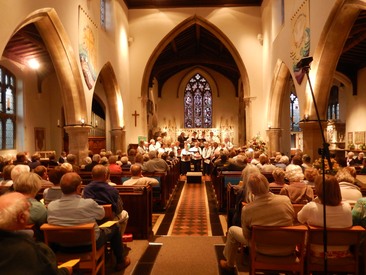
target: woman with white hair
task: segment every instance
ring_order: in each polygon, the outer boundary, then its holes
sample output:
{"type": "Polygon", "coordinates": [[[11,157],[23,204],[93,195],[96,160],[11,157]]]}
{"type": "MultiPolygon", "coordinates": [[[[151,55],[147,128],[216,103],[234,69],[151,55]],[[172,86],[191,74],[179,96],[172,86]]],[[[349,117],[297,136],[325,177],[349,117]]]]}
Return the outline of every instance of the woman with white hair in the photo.
{"type": "Polygon", "coordinates": [[[37,174],[33,172],[25,172],[20,174],[17,178],[13,183],[14,191],[21,193],[26,197],[31,205],[30,210],[30,215],[28,223],[30,224],[34,224],[36,228],[35,233],[37,240],[42,240],[43,236],[39,228],[42,224],[47,222],[47,210],[45,206],[35,198],[38,192],[42,186],[42,178],[37,174]]]}
{"type": "MultiPolygon", "coordinates": [[[[272,194],[274,193],[269,192],[269,183],[265,176],[260,173],[250,173],[248,176],[247,187],[254,196],[254,200],[243,207],[241,217],[241,227],[237,226],[231,226],[228,231],[225,247],[223,253],[226,260],[220,260],[220,267],[226,271],[235,272],[235,264],[237,256],[237,249],[240,243],[247,245],[250,238],[250,233],[252,225],[271,226],[292,226],[295,215],[294,209],[288,197],[272,194]]],[[[259,253],[266,255],[278,255],[285,256],[293,253],[293,248],[287,247],[261,247],[259,253]]]]}
{"type": "Polygon", "coordinates": [[[302,169],[299,165],[290,164],[286,167],[285,176],[288,181],[289,181],[289,185],[285,185],[280,191],[280,195],[284,195],[288,196],[293,204],[306,204],[314,199],[314,193],[312,187],[308,185],[304,182],[304,175],[302,169]]]}

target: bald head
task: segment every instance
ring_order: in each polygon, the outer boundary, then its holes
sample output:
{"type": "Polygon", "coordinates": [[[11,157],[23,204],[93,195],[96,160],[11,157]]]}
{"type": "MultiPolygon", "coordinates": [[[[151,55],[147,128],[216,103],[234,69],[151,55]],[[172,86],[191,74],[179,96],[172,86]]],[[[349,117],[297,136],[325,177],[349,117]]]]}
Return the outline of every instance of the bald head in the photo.
{"type": "Polygon", "coordinates": [[[95,165],[92,170],[92,179],[95,181],[106,181],[108,179],[109,175],[109,170],[106,166],[99,164],[97,165],[95,165]]]}
{"type": "Polygon", "coordinates": [[[60,181],[61,191],[62,189],[63,194],[70,194],[77,193],[79,192],[81,187],[80,188],[82,182],[81,178],[77,173],[73,172],[70,172],[63,175],[60,181]]]}
{"type": "Polygon", "coordinates": [[[137,165],[133,164],[135,165],[131,165],[130,170],[132,176],[140,176],[142,174],[142,170],[141,165],[137,165]]]}
{"type": "Polygon", "coordinates": [[[28,221],[30,204],[27,199],[23,194],[16,192],[11,192],[0,196],[0,229],[9,231],[16,230],[24,229],[28,221]]]}

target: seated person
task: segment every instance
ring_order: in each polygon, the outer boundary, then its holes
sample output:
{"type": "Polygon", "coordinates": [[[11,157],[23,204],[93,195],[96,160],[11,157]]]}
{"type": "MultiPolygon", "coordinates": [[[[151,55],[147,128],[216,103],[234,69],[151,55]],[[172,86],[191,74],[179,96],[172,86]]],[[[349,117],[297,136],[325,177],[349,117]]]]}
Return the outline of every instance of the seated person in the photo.
{"type": "Polygon", "coordinates": [[[119,220],[120,225],[121,235],[123,236],[126,228],[129,216],[127,211],[123,210],[123,203],[121,198],[117,189],[112,186],[108,183],[110,175],[108,167],[101,164],[95,165],[92,170],[92,180],[89,184],[84,187],[83,194],[83,198],[89,198],[95,200],[99,205],[112,204],[112,210],[115,216],[116,220],[119,220]]]}
{"type": "Polygon", "coordinates": [[[149,160],[143,164],[142,169],[143,171],[152,172],[164,172],[169,171],[170,168],[169,167],[167,163],[162,159],[157,157],[157,152],[155,151],[149,151],[148,156],[149,154],[149,160]]]}
{"type": "Polygon", "coordinates": [[[348,202],[352,204],[356,203],[358,199],[362,198],[362,194],[359,187],[355,184],[355,177],[350,174],[349,169],[355,168],[353,167],[346,167],[341,169],[337,172],[335,176],[339,184],[341,192],[342,200],[348,202]]]}
{"type": "MultiPolygon", "coordinates": [[[[299,211],[297,218],[299,222],[313,226],[323,227],[324,222],[323,218],[324,204],[325,201],[326,213],[326,224],[327,228],[346,228],[352,226],[352,213],[350,204],[342,201],[341,191],[336,178],[330,175],[325,175],[325,193],[323,193],[323,177],[321,176],[316,177],[315,182],[315,191],[318,197],[313,201],[308,203],[299,211]]],[[[348,247],[328,246],[327,253],[328,251],[328,258],[345,257],[348,253],[348,247]]],[[[315,257],[316,256],[323,257],[323,245],[314,245],[310,248],[315,257]]]]}
{"type": "Polygon", "coordinates": [[[15,166],[11,164],[7,164],[3,169],[3,179],[0,183],[1,186],[10,186],[14,183],[13,182],[11,179],[11,172],[12,170],[15,166]]]}
{"type": "Polygon", "coordinates": [[[81,192],[81,184],[82,182],[80,176],[73,171],[62,176],[60,184],[63,194],[62,198],[51,202],[48,206],[48,223],[51,224],[65,226],[71,226],[89,223],[95,223],[95,228],[97,247],[99,247],[109,241],[116,260],[116,270],[122,270],[130,264],[130,258],[123,256],[123,249],[122,240],[118,222],[111,227],[107,228],[101,228],[97,225],[96,221],[104,218],[105,214],[104,208],[96,203],[93,199],[85,199],[80,196],[81,192]]]}
{"type": "Polygon", "coordinates": [[[320,175],[319,174],[318,169],[311,167],[307,167],[309,168],[305,168],[304,173],[304,181],[307,185],[312,186],[314,186],[314,182],[316,177],[320,175]]]}
{"type": "Polygon", "coordinates": [[[260,163],[257,165],[261,172],[268,173],[272,173],[276,167],[272,164],[271,164],[269,159],[267,155],[263,154],[261,154],[259,158],[260,163]]]}
{"type": "Polygon", "coordinates": [[[53,183],[49,181],[48,171],[46,167],[42,165],[40,165],[33,169],[33,172],[39,175],[42,179],[42,187],[49,187],[53,186],[53,183]]]}
{"type": "Polygon", "coordinates": [[[73,169],[74,172],[78,172],[80,171],[80,167],[77,163],[76,155],[69,153],[66,158],[67,162],[68,163],[72,165],[73,169]]]}
{"type": "MultiPolygon", "coordinates": [[[[241,223],[242,227],[235,226],[231,226],[228,231],[225,247],[223,252],[226,260],[221,260],[220,263],[221,268],[227,271],[233,271],[235,263],[237,251],[239,244],[243,244],[248,245],[250,238],[250,233],[252,225],[275,226],[289,226],[293,224],[295,214],[294,209],[288,197],[274,194],[269,191],[269,183],[265,176],[259,173],[254,173],[249,175],[247,184],[250,191],[254,196],[254,200],[243,207],[241,218],[241,223]]],[[[294,252],[294,248],[287,247],[283,248],[269,247],[262,247],[259,252],[268,255],[276,255],[283,256],[292,254],[294,252]]]]}
{"type": "Polygon", "coordinates": [[[8,182],[8,186],[11,186],[19,176],[21,174],[26,172],[30,172],[30,169],[28,165],[20,164],[16,164],[11,171],[11,181],[8,182]]]}
{"type": "Polygon", "coordinates": [[[28,200],[30,204],[30,213],[29,217],[28,224],[35,224],[35,236],[37,240],[43,240],[43,235],[39,228],[43,224],[47,222],[47,210],[45,206],[39,201],[35,198],[42,185],[42,180],[39,175],[33,172],[25,172],[18,176],[13,185],[15,191],[23,194],[28,200]]]}
{"type": "Polygon", "coordinates": [[[131,178],[123,182],[124,187],[125,186],[138,185],[150,185],[155,186],[159,185],[159,181],[157,179],[148,177],[144,177],[142,174],[142,170],[141,165],[133,164],[130,169],[131,174],[131,178]]]}
{"type": "Polygon", "coordinates": [[[2,274],[28,274],[32,275],[45,274],[72,274],[72,267],[57,268],[57,259],[53,252],[48,246],[41,242],[36,242],[27,234],[20,232],[25,229],[28,222],[30,205],[26,197],[20,193],[16,192],[13,192],[0,196],[0,241],[1,245],[0,254],[0,269],[2,274]]]}
{"type": "Polygon", "coordinates": [[[59,165],[57,161],[56,162],[56,157],[55,153],[51,153],[49,156],[48,167],[51,168],[55,167],[59,165]]]}
{"type": "Polygon", "coordinates": [[[49,178],[50,182],[54,185],[50,187],[45,189],[43,193],[44,203],[46,205],[47,205],[52,201],[58,199],[62,197],[62,193],[60,185],[60,180],[64,173],[61,168],[60,166],[56,166],[54,169],[50,170],[49,174],[49,178]]]}
{"type": "Polygon", "coordinates": [[[272,173],[274,180],[274,182],[269,183],[269,187],[284,187],[285,183],[285,171],[281,168],[275,168],[272,173]]]}
{"type": "Polygon", "coordinates": [[[120,161],[121,161],[121,169],[124,171],[129,171],[131,164],[129,161],[127,156],[123,156],[120,161]]]}
{"type": "Polygon", "coordinates": [[[352,210],[352,213],[353,225],[359,225],[365,227],[366,227],[366,197],[361,197],[363,198],[358,199],[352,210]]]}
{"type": "Polygon", "coordinates": [[[289,197],[292,203],[297,204],[306,204],[314,199],[314,193],[312,187],[305,184],[303,180],[304,176],[301,166],[292,164],[290,164],[286,167],[285,176],[289,183],[289,184],[284,186],[280,191],[280,195],[285,195],[289,197]]]}
{"type": "Polygon", "coordinates": [[[118,157],[117,156],[117,155],[114,155],[110,156],[108,160],[109,160],[109,170],[111,174],[116,173],[116,174],[121,173],[122,173],[122,169],[120,165],[117,164],[118,157]]]}

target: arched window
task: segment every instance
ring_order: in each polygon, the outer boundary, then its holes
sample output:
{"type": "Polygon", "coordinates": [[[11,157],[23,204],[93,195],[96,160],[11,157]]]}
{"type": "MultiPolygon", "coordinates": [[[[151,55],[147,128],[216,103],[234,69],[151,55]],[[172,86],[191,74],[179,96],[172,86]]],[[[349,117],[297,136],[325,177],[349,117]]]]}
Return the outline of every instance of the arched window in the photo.
{"type": "Polygon", "coordinates": [[[328,106],[327,119],[330,120],[338,120],[339,118],[339,90],[338,86],[332,86],[330,93],[328,102],[328,106]]]}
{"type": "Polygon", "coordinates": [[[210,86],[206,79],[198,73],[190,79],[186,86],[184,97],[184,128],[212,128],[212,95],[210,86]]]}
{"type": "Polygon", "coordinates": [[[291,81],[290,105],[290,121],[291,125],[290,126],[290,130],[293,132],[297,132],[301,131],[300,126],[299,128],[300,117],[300,113],[298,97],[297,97],[295,88],[292,81],[291,81]]]}
{"type": "Polygon", "coordinates": [[[15,86],[16,80],[14,75],[9,71],[5,68],[0,66],[0,150],[9,149],[15,149],[15,125],[16,121],[15,98],[15,86]]]}

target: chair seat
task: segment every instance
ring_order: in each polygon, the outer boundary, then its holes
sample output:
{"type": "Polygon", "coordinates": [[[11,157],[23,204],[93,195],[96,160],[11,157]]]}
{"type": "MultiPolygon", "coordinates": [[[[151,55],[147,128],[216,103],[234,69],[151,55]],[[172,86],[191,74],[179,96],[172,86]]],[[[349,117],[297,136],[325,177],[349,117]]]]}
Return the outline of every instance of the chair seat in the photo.
{"type": "Polygon", "coordinates": [[[299,263],[299,259],[296,255],[282,256],[270,256],[257,253],[255,259],[257,263],[262,263],[260,262],[271,264],[275,264],[282,265],[282,264],[286,265],[293,264],[297,264],[299,263]]]}
{"type": "MultiPolygon", "coordinates": [[[[353,256],[349,257],[339,258],[328,258],[327,260],[328,264],[333,266],[334,265],[336,266],[351,265],[349,264],[354,265],[356,262],[355,257],[353,256]]],[[[316,264],[323,265],[324,263],[324,258],[316,257],[311,256],[309,260],[311,264],[316,264]]]]}
{"type": "MultiPolygon", "coordinates": [[[[69,259],[71,258],[69,257],[75,258],[79,258],[81,262],[86,261],[90,261],[92,260],[92,256],[90,252],[82,252],[78,253],[66,252],[56,252],[57,259],[61,260],[62,261],[69,259]]],[[[99,258],[104,252],[105,247],[103,246],[96,251],[96,257],[99,258]]]]}

